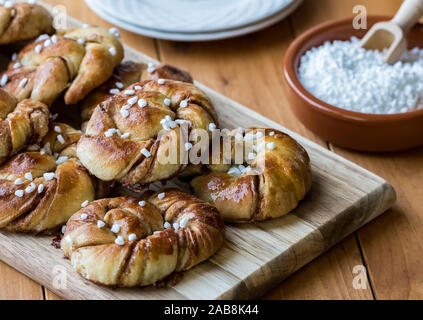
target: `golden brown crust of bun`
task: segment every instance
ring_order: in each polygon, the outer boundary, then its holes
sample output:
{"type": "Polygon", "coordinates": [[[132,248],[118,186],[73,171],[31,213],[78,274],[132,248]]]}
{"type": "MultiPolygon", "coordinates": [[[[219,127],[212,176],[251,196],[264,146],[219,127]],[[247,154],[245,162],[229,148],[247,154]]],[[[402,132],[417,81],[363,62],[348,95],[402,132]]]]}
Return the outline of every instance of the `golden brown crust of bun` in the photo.
{"type": "Polygon", "coordinates": [[[144,185],[155,181],[166,180],[175,176],[187,166],[178,160],[184,159],[185,148],[173,148],[172,142],[177,146],[184,146],[185,139],[178,126],[165,131],[161,122],[165,117],[169,117],[173,120],[182,120],[189,124],[190,129],[194,128],[208,130],[209,124],[217,122],[214,109],[208,97],[199,89],[192,84],[171,80],[167,80],[161,84],[153,79],[133,84],[125,90],[97,106],[87,126],[85,134],[78,143],[78,156],[85,167],[98,178],[106,181],[117,180],[123,184],[131,186],[137,184],[144,185]],[[128,99],[135,97],[146,100],[147,106],[141,107],[136,103],[127,109],[128,113],[126,117],[122,114],[122,107],[128,104],[128,99]],[[164,163],[157,159],[163,159],[167,151],[171,149],[178,153],[175,163],[164,163]],[[119,129],[120,134],[106,135],[107,131],[119,129]],[[187,101],[187,107],[179,107],[183,100],[187,101]],[[152,156],[147,156],[141,152],[145,148],[152,156]],[[121,134],[129,134],[129,137],[123,138],[121,134]],[[130,95],[125,93],[134,90],[130,95]],[[164,102],[169,98],[168,105],[164,102]]]}
{"type": "Polygon", "coordinates": [[[20,232],[33,232],[38,233],[55,228],[66,222],[71,215],[80,209],[82,203],[86,200],[92,201],[95,196],[95,183],[86,170],[79,162],[75,156],[75,143],[82,134],[67,125],[58,123],[51,123],[49,132],[44,139],[40,151],[23,152],[16,155],[0,166],[0,228],[5,228],[11,231],[20,232]],[[32,175],[32,180],[27,177],[28,172],[32,175]],[[54,174],[54,177],[48,177],[47,173],[54,174]]]}
{"type": "MultiPolygon", "coordinates": [[[[81,116],[83,121],[88,121],[92,115],[97,105],[113,96],[110,90],[115,89],[121,90],[139,81],[148,80],[169,79],[184,82],[193,83],[192,77],[190,76],[188,72],[167,64],[162,64],[152,69],[148,68],[146,64],[129,61],[124,61],[117,67],[116,67],[112,77],[103,85],[87,96],[82,103],[82,112],[81,116]]],[[[84,123],[83,128],[85,129],[86,125],[84,123]]]]}
{"type": "Polygon", "coordinates": [[[12,7],[8,8],[0,4],[0,45],[9,44],[33,39],[42,34],[50,34],[54,33],[53,22],[53,18],[47,10],[41,6],[36,4],[31,4],[23,2],[19,2],[14,4],[12,7]]]}
{"type": "Polygon", "coordinates": [[[64,99],[66,104],[74,104],[80,101],[93,90],[101,85],[111,77],[113,70],[123,60],[123,47],[117,38],[104,29],[98,28],[77,28],[56,35],[46,40],[40,40],[28,45],[22,49],[16,60],[11,63],[8,70],[2,74],[8,75],[8,82],[3,88],[19,100],[30,98],[51,105],[56,98],[65,91],[64,99]],[[50,45],[45,45],[48,40],[50,45]]]}
{"type": "Polygon", "coordinates": [[[174,80],[193,84],[193,79],[190,74],[186,71],[171,65],[167,64],[161,64],[159,65],[150,67],[144,70],[142,76],[142,80],[150,80],[167,79],[174,80]]]}
{"type": "Polygon", "coordinates": [[[144,286],[156,283],[173,273],[187,270],[211,257],[222,245],[224,241],[224,224],[219,214],[215,208],[193,196],[176,189],[171,189],[158,192],[144,199],[144,207],[139,204],[140,199],[123,197],[94,201],[71,217],[67,223],[66,230],[61,246],[66,256],[70,259],[75,270],[85,278],[99,284],[124,287],[144,286]],[[183,227],[164,227],[165,222],[172,224],[177,223],[183,227]],[[112,232],[113,225],[120,225],[118,232],[112,232]],[[106,224],[101,227],[97,226],[100,220],[106,224]],[[122,243],[114,243],[121,236],[122,243]],[[164,192],[164,198],[158,198],[164,192]]]}
{"type": "Polygon", "coordinates": [[[27,99],[17,103],[17,100],[5,91],[0,88],[0,163],[1,163],[27,146],[31,144],[38,144],[47,133],[48,129],[49,117],[48,107],[43,103],[27,99]]]}
{"type": "MultiPolygon", "coordinates": [[[[263,129],[266,135],[257,142],[274,143],[275,148],[270,151],[268,147],[260,149],[250,168],[259,168],[258,174],[251,174],[247,173],[237,176],[227,173],[230,166],[210,166],[211,172],[193,179],[191,183],[195,193],[199,198],[209,202],[218,208],[226,222],[256,222],[279,217],[293,210],[305,196],[311,187],[312,177],[309,156],[303,147],[287,134],[271,129],[263,129]],[[269,135],[272,131],[274,135],[269,135]]],[[[252,128],[246,131],[255,135],[257,128],[252,128]]]]}

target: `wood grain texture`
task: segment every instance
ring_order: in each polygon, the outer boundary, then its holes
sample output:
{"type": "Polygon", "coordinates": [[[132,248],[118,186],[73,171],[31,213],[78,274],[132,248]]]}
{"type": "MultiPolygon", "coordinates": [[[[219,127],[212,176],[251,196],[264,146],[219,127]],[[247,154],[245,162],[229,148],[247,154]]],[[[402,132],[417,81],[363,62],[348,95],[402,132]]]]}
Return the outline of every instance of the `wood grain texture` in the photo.
{"type": "Polygon", "coordinates": [[[47,289],[45,289],[45,299],[48,300],[62,300],[62,298],[57,295],[53,292],[47,289]]]}
{"type": "Polygon", "coordinates": [[[24,276],[11,267],[0,261],[0,282],[1,286],[0,293],[0,300],[43,300],[43,291],[41,286],[37,283],[29,278],[24,276]]]}
{"type": "Polygon", "coordinates": [[[352,235],[303,268],[287,279],[280,285],[264,296],[268,299],[277,300],[282,299],[286,300],[301,299],[329,299],[334,300],[351,299],[355,300],[362,299],[369,300],[373,299],[370,284],[365,288],[358,290],[354,289],[352,285],[354,275],[352,272],[354,266],[362,264],[361,256],[359,250],[357,250],[356,236],[352,235]]]}
{"type": "MultiPolygon", "coordinates": [[[[260,296],[339,241],[389,208],[395,200],[395,194],[391,186],[382,179],[293,132],[210,89],[201,84],[196,83],[211,99],[216,108],[222,126],[230,128],[255,125],[279,129],[290,134],[306,148],[311,158],[314,182],[311,192],[294,212],[281,218],[257,224],[227,226],[227,240],[223,248],[208,261],[197,266],[184,274],[183,280],[171,287],[161,288],[150,287],[139,289],[110,289],[95,285],[78,276],[72,269],[69,261],[63,259],[61,252],[51,246],[51,239],[47,237],[33,237],[29,235],[12,234],[4,231],[0,232],[0,258],[45,286],[60,296],[71,299],[232,299],[256,298],[260,296]],[[66,288],[55,286],[55,270],[59,267],[64,270],[66,277],[66,288]],[[17,260],[16,256],[26,258],[17,260]]],[[[134,61],[151,62],[150,58],[130,48],[126,48],[126,58],[134,61]]]]}
{"type": "Polygon", "coordinates": [[[423,275],[421,271],[423,267],[423,214],[422,210],[423,204],[423,190],[422,186],[423,176],[423,149],[395,154],[383,159],[374,155],[357,155],[351,152],[333,147],[338,152],[383,176],[387,176],[398,191],[398,202],[386,215],[374,223],[358,232],[358,238],[362,247],[364,256],[368,264],[368,271],[374,284],[374,291],[377,299],[421,299],[423,295],[423,275]],[[408,177],[405,182],[404,176],[408,177]]]}

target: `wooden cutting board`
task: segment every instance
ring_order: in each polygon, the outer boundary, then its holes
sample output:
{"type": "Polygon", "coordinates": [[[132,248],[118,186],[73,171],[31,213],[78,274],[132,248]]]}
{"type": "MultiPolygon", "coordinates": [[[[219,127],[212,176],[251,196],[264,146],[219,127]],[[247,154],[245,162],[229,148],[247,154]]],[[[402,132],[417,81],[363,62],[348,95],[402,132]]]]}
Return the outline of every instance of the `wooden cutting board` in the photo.
{"type": "MultiPolygon", "coordinates": [[[[221,127],[229,128],[255,126],[271,127],[286,132],[299,141],[307,150],[311,158],[313,174],[313,186],[306,198],[295,211],[281,218],[258,224],[234,225],[227,225],[227,241],[214,257],[185,273],[180,281],[171,287],[159,288],[152,286],[144,288],[126,289],[112,289],[97,285],[85,280],[73,271],[69,260],[64,259],[62,252],[51,245],[52,237],[43,237],[10,233],[5,231],[0,231],[0,259],[64,298],[73,299],[240,299],[257,298],[329,248],[391,207],[395,201],[396,196],[392,186],[381,178],[283,127],[278,124],[198,83],[197,84],[212,100],[219,116],[221,127]]],[[[147,63],[156,61],[132,49],[126,47],[126,59],[147,63]]],[[[80,22],[68,18],[69,26],[80,26],[80,22]]]]}

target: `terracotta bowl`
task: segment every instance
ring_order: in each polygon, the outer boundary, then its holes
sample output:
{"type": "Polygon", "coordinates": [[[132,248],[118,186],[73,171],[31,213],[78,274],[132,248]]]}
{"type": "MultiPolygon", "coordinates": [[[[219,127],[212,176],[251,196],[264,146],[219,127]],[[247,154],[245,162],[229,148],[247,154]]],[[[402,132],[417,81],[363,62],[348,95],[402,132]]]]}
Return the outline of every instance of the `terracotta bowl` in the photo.
{"type": "MultiPolygon", "coordinates": [[[[347,18],[321,24],[307,31],[296,39],[289,48],[284,59],[284,75],[289,87],[289,96],[290,104],[297,118],[309,129],[324,139],[336,145],[355,150],[377,152],[397,151],[409,149],[423,145],[423,109],[400,114],[368,114],[348,111],[326,103],[316,98],[302,86],[297,77],[297,73],[301,56],[312,47],[319,46],[329,40],[349,40],[352,36],[363,37],[367,30],[355,30],[352,26],[352,18],[347,18]]],[[[419,24],[412,29],[408,36],[409,49],[417,46],[423,48],[423,25],[419,24]]],[[[368,28],[378,21],[390,20],[390,17],[368,16],[368,28]]]]}

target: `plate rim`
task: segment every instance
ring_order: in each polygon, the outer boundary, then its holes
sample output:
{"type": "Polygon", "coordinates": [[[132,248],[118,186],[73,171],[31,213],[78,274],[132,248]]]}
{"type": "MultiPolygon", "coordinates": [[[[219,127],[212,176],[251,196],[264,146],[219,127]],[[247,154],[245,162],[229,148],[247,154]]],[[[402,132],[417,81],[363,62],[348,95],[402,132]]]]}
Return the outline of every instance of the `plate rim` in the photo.
{"type": "Polygon", "coordinates": [[[168,30],[161,28],[156,28],[146,25],[137,24],[135,21],[125,21],[118,16],[111,8],[101,5],[102,1],[96,0],[85,0],[86,3],[90,2],[91,3],[90,7],[98,8],[98,10],[102,11],[106,15],[108,15],[115,19],[120,20],[131,25],[144,29],[153,30],[164,33],[196,34],[210,33],[214,33],[223,32],[229,30],[237,30],[246,27],[250,25],[255,25],[260,22],[268,20],[269,18],[277,15],[288,8],[294,3],[301,0],[279,0],[282,1],[289,1],[291,2],[282,7],[276,10],[273,10],[268,14],[263,17],[255,19],[250,19],[244,23],[239,23],[226,28],[224,27],[214,28],[210,28],[203,30],[195,30],[191,31],[187,30],[168,30]]]}
{"type": "Polygon", "coordinates": [[[195,42],[227,39],[237,37],[259,31],[269,27],[279,22],[291,14],[302,4],[303,0],[295,0],[284,10],[269,19],[259,22],[259,23],[236,29],[232,29],[219,32],[201,33],[176,33],[164,32],[140,27],[110,16],[106,13],[97,8],[90,6],[90,0],[85,0],[88,6],[92,11],[103,19],[128,31],[141,35],[162,40],[183,41],[190,41],[195,42]]]}

